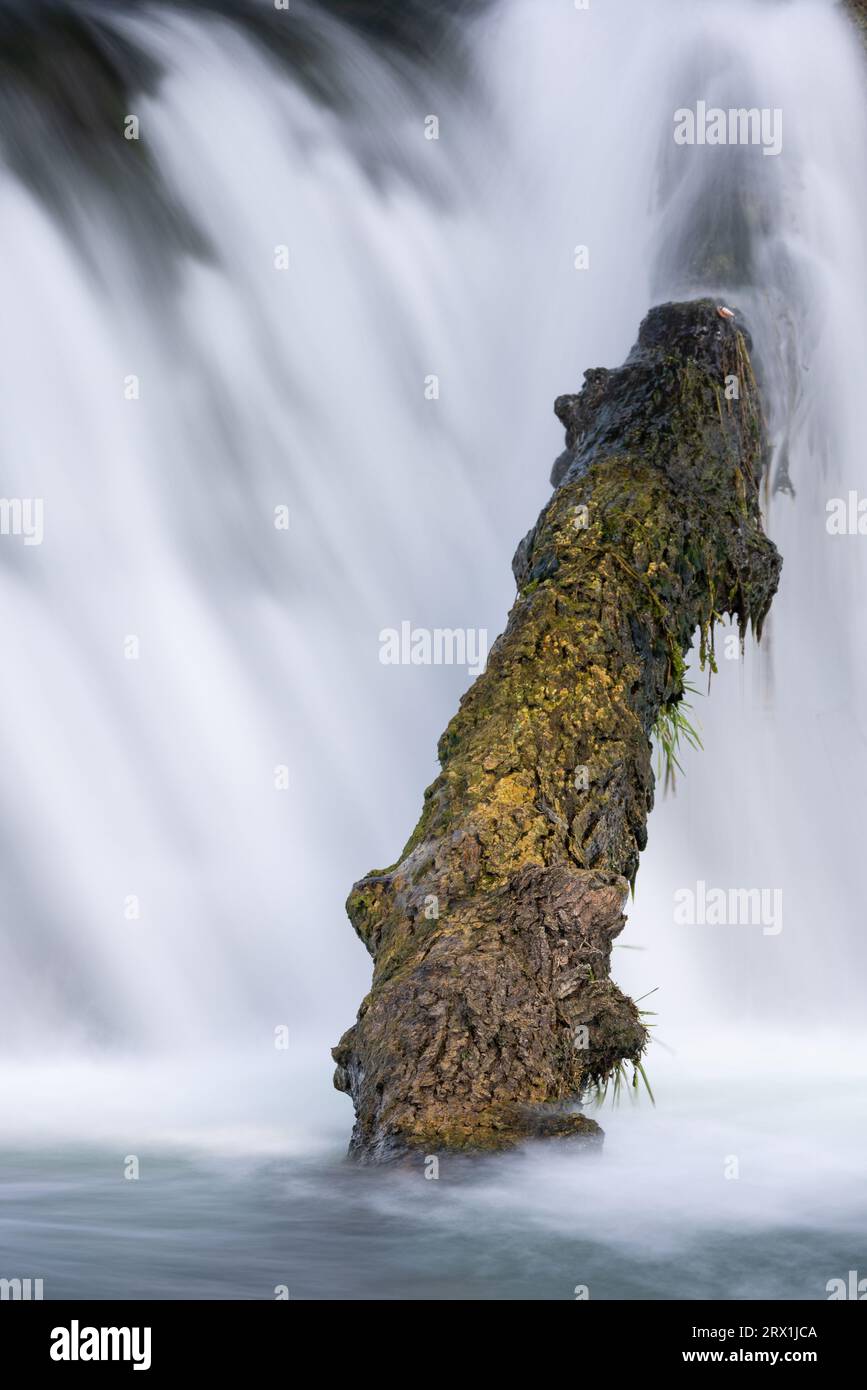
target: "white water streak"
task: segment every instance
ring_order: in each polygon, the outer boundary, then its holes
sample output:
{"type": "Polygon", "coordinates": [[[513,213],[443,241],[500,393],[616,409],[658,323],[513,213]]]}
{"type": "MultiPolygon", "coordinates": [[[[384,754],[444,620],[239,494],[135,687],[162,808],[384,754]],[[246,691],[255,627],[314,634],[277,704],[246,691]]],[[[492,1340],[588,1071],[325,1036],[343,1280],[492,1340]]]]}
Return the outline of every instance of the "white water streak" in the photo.
{"type": "Polygon", "coordinates": [[[864,965],[859,844],[865,768],[863,539],[826,536],[824,500],[865,485],[865,96],[857,47],[830,3],[617,3],[582,11],[515,0],[478,24],[472,90],[461,99],[429,74],[418,97],[356,39],[334,27],[335,60],[354,76],[353,114],[331,115],[229,26],[173,16],[130,26],[168,68],[158,94],[139,104],[143,135],[168,185],[216,249],[214,263],[186,262],[169,303],[142,290],[143,250],[79,192],[105,286],[91,280],[64,230],[6,173],[0,182],[0,287],[4,309],[0,394],[6,494],[45,498],[45,544],[22,552],[4,537],[0,586],[3,924],[0,953],[3,1044],[39,1064],[84,1044],[146,1052],[270,1046],[275,1025],[321,1041],[337,1041],[367,987],[369,964],[343,916],[352,879],[398,854],[435,770],[434,745],[468,679],[455,669],[382,667],[377,633],[401,623],[501,630],[512,594],[508,559],[547,497],[547,469],[562,445],[550,403],[589,367],[622,361],[651,302],[683,290],[665,257],[673,228],[681,234],[717,177],[712,148],[674,188],[660,179],[676,108],[708,89],[784,110],[784,149],[777,162],[751,150],[772,193],[769,221],[755,228],[753,286],[709,285],[746,312],[767,368],[776,437],[790,429],[790,472],[798,497],[774,497],[768,520],[786,563],[769,630],[770,661],[748,644],[745,665],[724,660],[710,700],[700,704],[706,751],[689,755],[678,797],[654,811],[627,938],[647,954],[618,953],[621,980],[637,992],[660,985],[661,1031],[688,1052],[691,1038],[786,1015],[791,1027],[828,1025],[857,1005],[864,965]],[[673,890],[697,881],[784,889],[782,934],[671,926],[673,890]],[[358,133],[381,154],[380,178],[370,178],[355,155],[358,133]],[[272,511],[290,505],[290,533],[274,532],[272,511]],[[439,112],[441,140],[424,140],[424,116],[439,112]],[[795,333],[795,385],[779,364],[795,333]],[[591,270],[573,269],[574,245],[590,246],[591,270]],[[273,767],[288,764],[290,791],[274,791],[273,767]],[[126,895],[141,897],[141,921],[124,920],[126,895]],[[290,270],[274,270],[274,246],[290,246],[290,270]],[[141,400],[123,398],[128,373],[141,377],[141,400]],[[128,633],[141,639],[139,662],[122,657],[128,633]],[[424,400],[424,378],[439,375],[440,401],[424,400]]]}

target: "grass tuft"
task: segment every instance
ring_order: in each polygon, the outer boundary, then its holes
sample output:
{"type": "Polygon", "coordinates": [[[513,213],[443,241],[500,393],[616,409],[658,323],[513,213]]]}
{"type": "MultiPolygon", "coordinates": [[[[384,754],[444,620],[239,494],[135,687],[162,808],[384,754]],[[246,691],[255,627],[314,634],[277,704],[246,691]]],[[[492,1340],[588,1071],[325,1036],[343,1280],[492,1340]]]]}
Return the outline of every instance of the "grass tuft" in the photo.
{"type": "MultiPolygon", "coordinates": [[[[683,771],[678,755],[685,743],[700,751],[703,747],[702,740],[688,713],[692,711],[692,705],[681,697],[677,701],[661,708],[652,732],[657,754],[657,777],[663,781],[663,786],[666,793],[675,791],[677,773],[683,771]]],[[[688,683],[684,683],[683,690],[695,694],[702,693],[688,683]]]]}

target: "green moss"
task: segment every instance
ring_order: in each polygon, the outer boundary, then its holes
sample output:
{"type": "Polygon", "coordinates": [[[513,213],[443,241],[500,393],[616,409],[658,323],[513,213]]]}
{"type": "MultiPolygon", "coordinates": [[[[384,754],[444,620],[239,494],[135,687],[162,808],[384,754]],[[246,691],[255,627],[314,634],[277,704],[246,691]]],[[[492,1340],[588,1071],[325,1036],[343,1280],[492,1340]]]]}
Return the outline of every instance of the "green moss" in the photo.
{"type": "MultiPolygon", "coordinates": [[[[700,665],[714,670],[713,627],[726,612],[759,630],[777,582],[779,556],[762,532],[759,494],[764,448],[761,410],[745,338],[718,318],[712,303],[655,310],[626,366],[591,378],[597,432],[580,467],[567,474],[515,558],[518,593],[506,630],[439,741],[440,774],[425,794],[421,816],[396,865],[357,884],[348,902],[351,919],[376,959],[373,1009],[343,1050],[361,1056],[364,1075],[402,1076],[412,1100],[401,1099],[363,1124],[399,1130],[406,1142],[444,1143],[447,1147],[497,1145],[517,1124],[514,1110],[490,1109],[473,1068],[490,1005],[467,1002],[478,985],[470,963],[489,949],[510,963],[513,914],[546,902],[548,875],[567,874],[566,902],[585,874],[599,899],[634,882],[655,786],[651,740],[655,730],[675,763],[679,738],[695,733],[684,719],[685,657],[698,630],[700,665]],[[425,894],[436,894],[448,913],[428,922],[420,909],[425,894]],[[733,373],[741,383],[740,401],[721,404],[720,384],[733,373]],[[459,1077],[472,1075],[472,1104],[462,1103],[459,1077]],[[479,1012],[478,1035],[469,1045],[461,1032],[479,1012]],[[428,1031],[438,1039],[424,1064],[428,1031]],[[440,961],[451,962],[451,975],[438,975],[440,961]]],[[[625,1059],[638,1066],[647,1034],[636,1007],[606,978],[611,938],[605,931],[591,950],[577,942],[566,995],[543,1003],[541,1059],[523,1077],[507,1072],[491,1088],[493,1096],[520,1092],[523,1101],[551,1105],[614,1073],[625,1059]],[[597,1035],[591,1055],[579,1056],[571,1049],[569,1025],[590,1018],[597,1035]]],[[[504,1005],[508,1022],[492,1056],[509,1049],[512,1031],[533,1051],[534,1027],[504,1005]]],[[[563,398],[568,438],[581,436],[583,398],[563,398]]],[[[523,991],[528,965],[513,977],[516,997],[523,991]]]]}

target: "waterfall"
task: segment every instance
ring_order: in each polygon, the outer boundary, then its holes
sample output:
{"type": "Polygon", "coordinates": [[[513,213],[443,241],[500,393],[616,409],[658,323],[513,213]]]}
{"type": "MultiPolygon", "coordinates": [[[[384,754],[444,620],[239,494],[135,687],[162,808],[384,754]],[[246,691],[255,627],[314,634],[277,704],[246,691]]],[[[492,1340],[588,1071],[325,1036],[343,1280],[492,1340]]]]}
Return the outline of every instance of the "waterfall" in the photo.
{"type": "MultiPolygon", "coordinates": [[[[775,452],[766,517],[785,564],[763,651],[720,639],[710,699],[693,698],[705,749],[687,753],[675,797],[658,800],[625,935],[615,974],[635,994],[659,987],[659,1036],[690,1053],[756,1054],[761,1022],[812,1047],[856,1012],[864,970],[858,816],[867,759],[862,541],[826,530],[826,502],[864,486],[865,264],[867,129],[863,63],[844,19],[830,0],[570,4],[506,0],[467,14],[424,68],[309,5],[294,5],[292,22],[329,56],[320,91],[227,15],[178,7],[100,13],[149,80],[131,84],[102,167],[81,167],[52,126],[39,185],[21,178],[15,104],[3,105],[0,417],[6,498],[42,501],[43,543],[0,536],[1,743],[0,1021],[6,1094],[35,1069],[67,1077],[129,1057],[156,1061],[273,1054],[275,1028],[311,1060],[311,1092],[329,1087],[329,1053],[369,981],[369,960],[347,924],[342,903],[354,879],[395,859],[435,771],[435,743],[471,678],[465,665],[383,665],[380,633],[402,625],[499,633],[513,595],[509,558],[548,496],[547,470],[563,444],[550,405],[592,366],[619,364],[653,302],[709,291],[746,316],[765,385],[775,452]],[[782,111],[782,151],[675,146],[673,114],[699,101],[782,111]],[[782,891],[784,929],[674,925],[673,895],[696,883],[782,891]],[[461,77],[450,76],[452,44],[461,43],[461,77]],[[139,140],[124,139],[125,116],[138,117],[139,140]]],[[[349,1129],[345,1100],[328,1101],[349,1129]]]]}

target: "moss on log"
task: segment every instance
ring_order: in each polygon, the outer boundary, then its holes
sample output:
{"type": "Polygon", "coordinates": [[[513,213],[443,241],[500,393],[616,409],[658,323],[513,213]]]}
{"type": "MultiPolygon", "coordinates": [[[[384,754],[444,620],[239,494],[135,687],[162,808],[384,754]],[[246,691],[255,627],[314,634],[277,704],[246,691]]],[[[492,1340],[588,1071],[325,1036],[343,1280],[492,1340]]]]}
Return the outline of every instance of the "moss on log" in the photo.
{"type": "Polygon", "coordinates": [[[711,654],[714,622],[725,613],[759,633],[779,578],[780,556],[761,528],[760,485],[767,454],[761,407],[744,329],[706,300],[657,307],[644,319],[636,346],[621,369],[588,371],[581,394],[559,398],[554,407],[566,430],[566,451],[554,466],[554,495],[514,557],[518,596],[484,673],[467,692],[439,744],[440,774],[426,793],[421,818],[396,864],[361,879],[347,901],[350,920],[374,959],[373,984],[355,1022],[334,1050],[336,1087],[351,1094],[357,1112],[350,1152],[369,1161],[413,1151],[497,1150],[536,1135],[600,1135],[599,1127],[580,1111],[580,1098],[627,1059],[637,1063],[648,1038],[638,1009],[609,978],[612,942],[624,925],[624,906],[646,839],[654,785],[650,740],[655,722],[683,697],[684,657],[698,631],[703,660],[711,654]]]}

